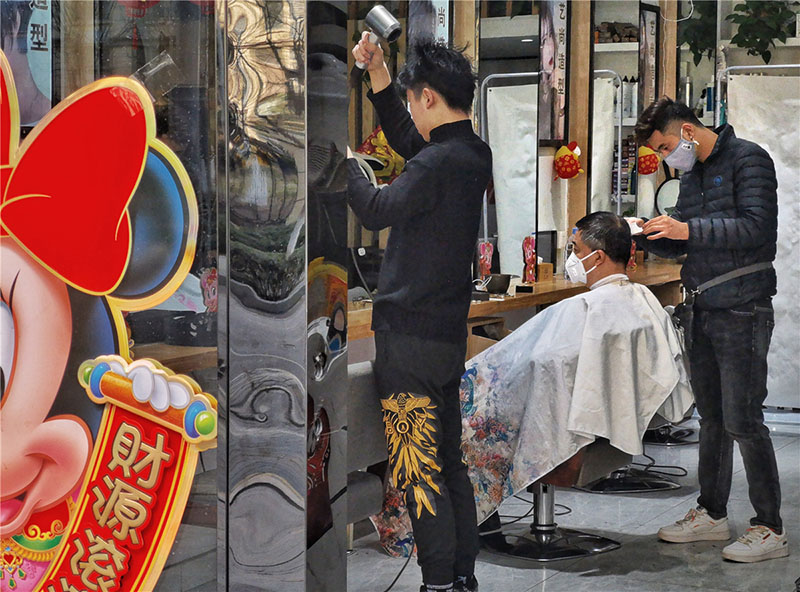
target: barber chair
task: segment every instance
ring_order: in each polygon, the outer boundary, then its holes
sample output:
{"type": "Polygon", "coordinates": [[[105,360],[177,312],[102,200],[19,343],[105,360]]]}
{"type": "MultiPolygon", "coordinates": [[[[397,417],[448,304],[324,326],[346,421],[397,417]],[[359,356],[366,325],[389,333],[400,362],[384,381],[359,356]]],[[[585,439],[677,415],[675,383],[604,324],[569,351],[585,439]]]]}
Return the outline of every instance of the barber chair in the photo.
{"type": "Polygon", "coordinates": [[[631,461],[631,456],[613,447],[604,439],[598,439],[528,487],[528,491],[533,492],[534,512],[534,522],[528,526],[508,526],[500,528],[500,518],[496,513],[480,526],[483,533],[497,529],[501,530],[494,534],[482,534],[482,543],[485,548],[494,553],[541,562],[578,558],[614,550],[620,547],[620,543],[608,538],[579,531],[559,527],[555,521],[555,487],[570,487],[588,483],[631,461]]]}
{"type": "MultiPolygon", "coordinates": [[[[593,493],[611,493],[615,494],[638,493],[644,493],[679,489],[681,485],[665,475],[649,471],[647,467],[642,469],[631,466],[626,466],[583,486],[576,486],[576,489],[593,493]]],[[[648,440],[648,433],[664,430],[662,437],[662,445],[678,445],[675,443],[669,444],[670,434],[673,425],[660,415],[655,415],[648,426],[643,439],[643,444],[653,443],[648,440]]],[[[675,433],[675,438],[686,438],[695,433],[693,429],[686,428],[680,430],[682,434],[675,433]]],[[[691,406],[683,421],[690,418],[695,406],[691,406]]],[[[685,440],[682,444],[690,444],[698,442],[685,440]]]]}
{"type": "Polygon", "coordinates": [[[694,410],[694,406],[692,406],[687,415],[678,425],[668,422],[659,416],[656,416],[645,432],[642,443],[663,446],[679,446],[693,444],[697,444],[698,440],[694,437],[696,430],[689,428],[682,428],[677,426],[690,418],[694,410]],[[661,419],[661,423],[654,425],[656,419],[661,419]]]}
{"type": "Polygon", "coordinates": [[[384,483],[381,477],[366,470],[370,466],[378,464],[388,459],[381,408],[374,376],[372,361],[348,365],[349,386],[348,390],[347,467],[348,474],[347,481],[347,519],[348,551],[352,550],[353,524],[381,512],[384,493],[384,483]]]}

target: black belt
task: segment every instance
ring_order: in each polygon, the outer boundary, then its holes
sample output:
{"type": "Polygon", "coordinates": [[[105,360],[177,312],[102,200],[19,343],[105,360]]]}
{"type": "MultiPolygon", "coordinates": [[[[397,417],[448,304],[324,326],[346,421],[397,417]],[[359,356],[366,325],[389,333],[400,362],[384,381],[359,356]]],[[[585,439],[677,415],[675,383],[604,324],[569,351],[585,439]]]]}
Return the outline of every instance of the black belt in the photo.
{"type": "Polygon", "coordinates": [[[726,273],[700,284],[697,288],[687,291],[692,298],[711,288],[733,279],[768,269],[772,269],[772,262],[762,262],[749,265],[726,273]]]}

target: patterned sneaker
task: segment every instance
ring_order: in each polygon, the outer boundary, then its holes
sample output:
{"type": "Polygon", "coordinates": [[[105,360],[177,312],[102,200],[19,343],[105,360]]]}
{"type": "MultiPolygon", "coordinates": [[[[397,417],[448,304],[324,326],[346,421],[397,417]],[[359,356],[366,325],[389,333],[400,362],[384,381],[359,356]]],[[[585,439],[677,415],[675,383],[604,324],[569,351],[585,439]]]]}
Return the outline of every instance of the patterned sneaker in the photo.
{"type": "Polygon", "coordinates": [[[479,587],[478,582],[475,576],[473,575],[469,577],[461,576],[457,576],[454,588],[454,592],[479,592],[479,587]]]}
{"type": "Polygon", "coordinates": [[[681,543],[708,540],[727,540],[731,538],[727,517],[716,520],[710,517],[705,509],[699,506],[689,511],[684,518],[671,525],[663,527],[658,531],[658,537],[666,542],[681,543]]]}
{"type": "Polygon", "coordinates": [[[789,555],[788,541],[785,531],[779,535],[766,526],[758,525],[747,529],[735,542],[725,547],[722,552],[723,558],[737,562],[752,563],[774,558],[785,557],[789,555]]]}

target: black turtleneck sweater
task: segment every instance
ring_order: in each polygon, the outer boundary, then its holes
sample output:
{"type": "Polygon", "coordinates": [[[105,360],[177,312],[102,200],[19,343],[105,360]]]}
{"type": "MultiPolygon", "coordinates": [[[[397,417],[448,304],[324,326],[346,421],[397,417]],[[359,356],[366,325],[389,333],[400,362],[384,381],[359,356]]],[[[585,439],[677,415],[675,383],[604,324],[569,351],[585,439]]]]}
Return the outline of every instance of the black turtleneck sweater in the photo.
{"type": "Polygon", "coordinates": [[[466,324],[472,291],[471,272],[481,215],[482,197],[492,172],[491,148],[474,133],[471,121],[465,120],[438,126],[431,131],[429,143],[421,137],[394,87],[390,86],[377,93],[367,94],[377,110],[383,130],[392,148],[407,160],[404,171],[389,185],[376,189],[368,182],[355,160],[349,160],[348,202],[365,227],[371,230],[391,229],[380,272],[378,290],[373,306],[372,327],[373,331],[390,331],[438,341],[459,342],[467,338],[466,324]]]}

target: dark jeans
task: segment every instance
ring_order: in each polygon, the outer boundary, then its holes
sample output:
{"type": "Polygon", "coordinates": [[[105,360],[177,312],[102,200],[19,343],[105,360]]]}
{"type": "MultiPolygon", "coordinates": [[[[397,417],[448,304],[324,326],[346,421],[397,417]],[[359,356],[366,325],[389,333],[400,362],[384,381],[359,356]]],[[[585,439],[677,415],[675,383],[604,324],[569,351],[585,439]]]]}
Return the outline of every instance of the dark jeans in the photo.
{"type": "Polygon", "coordinates": [[[762,405],[767,395],[767,354],[774,324],[774,314],[770,298],[726,310],[695,311],[693,348],[691,354],[691,379],[700,420],[699,466],[700,496],[697,501],[715,519],[725,517],[731,487],[734,440],[739,444],[749,488],[749,497],[756,513],[750,525],[763,525],[781,532],[779,475],[769,431],[763,421],[762,405]]]}
{"type": "Polygon", "coordinates": [[[464,368],[466,345],[425,340],[411,336],[380,331],[375,334],[376,354],[375,371],[386,423],[390,457],[390,467],[397,487],[405,489],[405,499],[411,518],[424,583],[434,585],[450,584],[458,576],[472,576],[479,543],[473,488],[461,452],[461,418],[459,387],[464,368]]]}

